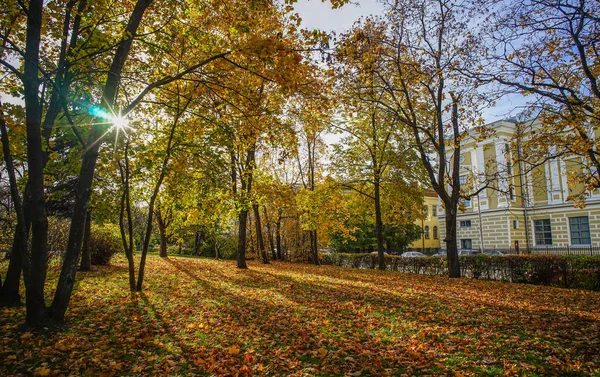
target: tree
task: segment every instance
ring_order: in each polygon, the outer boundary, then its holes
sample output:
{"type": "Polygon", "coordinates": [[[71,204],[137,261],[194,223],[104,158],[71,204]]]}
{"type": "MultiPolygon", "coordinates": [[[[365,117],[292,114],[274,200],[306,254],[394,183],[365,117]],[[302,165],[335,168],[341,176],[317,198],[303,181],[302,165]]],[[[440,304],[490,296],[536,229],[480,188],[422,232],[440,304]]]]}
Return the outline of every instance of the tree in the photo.
{"type": "Polygon", "coordinates": [[[480,69],[468,71],[470,75],[484,84],[495,83],[502,95],[518,93],[530,99],[523,114],[524,118],[539,118],[539,122],[525,122],[519,131],[520,135],[526,134],[526,138],[520,140],[527,163],[535,168],[549,159],[560,157],[580,157],[582,170],[573,178],[584,185],[583,191],[575,193],[572,198],[582,203],[590,192],[600,187],[600,153],[597,128],[600,120],[600,90],[597,83],[600,78],[598,41],[600,37],[600,6],[597,1],[580,0],[572,1],[529,0],[525,1],[511,1],[500,6],[482,1],[483,8],[489,6],[489,15],[480,32],[485,42],[475,44],[486,58],[482,60],[480,69]]]}
{"type": "MultiPolygon", "coordinates": [[[[449,277],[460,277],[456,240],[456,217],[460,201],[468,194],[460,191],[459,160],[461,152],[461,142],[469,128],[476,127],[481,124],[476,98],[477,92],[472,84],[460,73],[461,64],[470,64],[469,51],[463,48],[468,32],[468,15],[463,9],[464,4],[448,0],[422,0],[417,2],[399,1],[386,3],[387,17],[385,21],[368,20],[364,26],[355,28],[345,44],[349,47],[352,43],[357,54],[374,50],[379,56],[375,71],[387,95],[378,100],[393,115],[396,121],[411,130],[412,136],[428,178],[428,183],[438,194],[445,210],[446,242],[448,253],[449,277]]],[[[484,187],[477,187],[478,191],[469,194],[474,195],[484,187]]]]}
{"type": "Polygon", "coordinates": [[[88,4],[83,0],[44,8],[42,2],[30,2],[27,9],[16,3],[5,9],[18,10],[3,22],[3,41],[10,39],[10,49],[17,56],[24,50],[23,74],[2,56],[0,63],[23,84],[27,123],[28,176],[29,182],[26,190],[25,213],[31,215],[32,235],[31,264],[27,269],[33,272],[28,291],[28,323],[38,325],[47,317],[62,322],[72,292],[96,163],[106,136],[122,121],[119,117],[132,111],[152,92],[184,77],[200,78],[200,82],[207,82],[203,69],[209,66],[228,72],[248,68],[253,59],[259,61],[268,56],[276,56],[279,63],[271,65],[279,80],[285,81],[299,55],[277,51],[283,43],[276,43],[277,33],[248,35],[252,23],[267,22],[283,24],[280,9],[267,2],[230,2],[235,12],[223,12],[221,8],[203,8],[185,13],[186,22],[174,22],[172,17],[158,28],[155,21],[162,18],[164,11],[184,1],[166,0],[162,1],[138,0],[133,6],[99,2],[88,4]],[[61,274],[50,310],[46,311],[43,298],[46,262],[45,245],[47,234],[43,177],[46,154],[42,136],[47,144],[55,119],[49,114],[62,112],[68,119],[75,108],[90,109],[94,118],[85,143],[81,134],[73,128],[85,148],[83,152],[69,240],[61,274]],[[76,98],[59,83],[71,74],[79,78],[87,78],[86,99],[76,98]],[[56,99],[55,106],[41,106],[47,84],[53,89],[51,93],[56,99]],[[21,26],[23,18],[27,20],[26,32],[16,31],[11,25],[21,26]],[[78,38],[79,23],[85,23],[86,38],[78,38]],[[179,41],[187,42],[187,48],[182,49],[178,43],[172,43],[174,35],[179,41]],[[206,30],[186,25],[206,25],[206,30]],[[107,14],[106,18],[96,19],[97,14],[107,14]],[[75,48],[69,49],[69,35],[75,48]],[[42,23],[43,17],[48,17],[51,22],[42,23]],[[125,69],[136,74],[123,75],[125,69]],[[94,22],[107,24],[99,28],[94,22]],[[79,42],[86,44],[86,48],[80,48],[79,42]],[[226,58],[233,55],[238,62],[226,58]],[[63,36],[57,44],[56,36],[63,36]],[[148,43],[136,43],[143,39],[148,43]],[[67,51],[75,51],[71,57],[67,51]],[[96,11],[103,8],[107,13],[96,11]],[[40,49],[42,38],[45,45],[40,49]],[[94,102],[101,105],[90,107],[94,102]]]}
{"type": "Polygon", "coordinates": [[[328,244],[333,234],[347,233],[347,229],[344,226],[348,213],[344,205],[343,196],[341,188],[331,177],[326,177],[321,184],[317,185],[314,190],[311,190],[302,188],[296,195],[296,204],[299,217],[299,221],[301,229],[306,230],[316,230],[320,236],[323,244],[328,244]]]}
{"type": "MultiPolygon", "coordinates": [[[[375,216],[375,231],[377,246],[379,269],[385,269],[384,250],[384,229],[382,209],[382,185],[390,180],[389,170],[394,169],[395,173],[394,179],[410,183],[419,180],[420,165],[404,125],[398,122],[385,106],[380,105],[381,98],[386,95],[383,85],[375,71],[381,67],[380,56],[376,50],[363,50],[358,53],[350,44],[342,42],[342,46],[336,55],[339,63],[337,76],[340,83],[339,93],[342,99],[343,124],[339,127],[346,135],[336,147],[334,154],[335,164],[343,185],[352,189],[373,201],[375,216]]],[[[405,185],[410,189],[411,185],[405,185]]]]}

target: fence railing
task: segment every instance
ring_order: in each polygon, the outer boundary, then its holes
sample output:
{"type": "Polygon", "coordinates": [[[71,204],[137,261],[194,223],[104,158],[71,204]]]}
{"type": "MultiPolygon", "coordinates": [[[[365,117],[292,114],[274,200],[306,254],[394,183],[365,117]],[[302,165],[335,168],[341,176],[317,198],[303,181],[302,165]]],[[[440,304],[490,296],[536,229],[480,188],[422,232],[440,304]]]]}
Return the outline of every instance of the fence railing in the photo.
{"type": "Polygon", "coordinates": [[[530,250],[532,254],[545,254],[568,255],[600,255],[600,246],[568,246],[562,247],[550,246],[546,247],[540,246],[534,247],[530,250]]]}

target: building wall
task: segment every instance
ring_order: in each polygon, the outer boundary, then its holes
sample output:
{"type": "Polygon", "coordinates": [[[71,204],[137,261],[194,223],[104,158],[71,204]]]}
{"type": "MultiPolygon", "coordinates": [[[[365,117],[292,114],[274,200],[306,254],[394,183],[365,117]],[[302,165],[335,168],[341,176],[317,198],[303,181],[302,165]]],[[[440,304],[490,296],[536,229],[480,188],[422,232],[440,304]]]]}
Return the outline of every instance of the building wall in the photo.
{"type": "MultiPolygon", "coordinates": [[[[515,251],[515,240],[521,249],[526,248],[526,210],[528,215],[527,228],[529,235],[529,245],[533,248],[547,248],[536,241],[534,225],[535,220],[550,219],[552,247],[573,247],[569,218],[588,216],[591,245],[600,247],[600,194],[596,191],[587,199],[585,208],[576,208],[571,197],[583,191],[584,187],[574,179],[581,172],[582,164],[578,158],[556,158],[532,169],[523,178],[523,185],[519,177],[507,178],[510,170],[518,174],[520,167],[517,163],[509,167],[517,153],[514,145],[509,143],[515,128],[514,123],[502,121],[488,125],[496,130],[493,137],[479,142],[477,137],[467,138],[461,146],[462,161],[460,174],[476,174],[485,172],[489,176],[496,174],[497,178],[494,187],[489,187],[471,200],[471,206],[460,211],[457,217],[457,245],[461,249],[461,240],[471,240],[472,248],[509,250],[515,251]],[[514,195],[499,194],[497,188],[503,188],[506,192],[509,187],[513,188],[514,195]],[[471,221],[471,227],[460,227],[461,222],[471,221]],[[483,245],[480,239],[483,232],[483,245]]],[[[443,211],[439,211],[440,240],[445,238],[445,220],[443,211]]],[[[451,158],[452,150],[447,157],[451,158]]]]}
{"type": "Polygon", "coordinates": [[[427,191],[424,196],[424,207],[427,207],[427,215],[425,219],[416,221],[416,224],[423,229],[427,226],[429,227],[429,239],[425,238],[424,233],[420,239],[415,241],[408,246],[409,249],[421,250],[423,246],[427,249],[431,250],[440,248],[440,225],[438,216],[433,216],[433,207],[436,206],[436,212],[438,212],[440,207],[438,203],[437,194],[427,191]],[[434,227],[438,228],[438,237],[434,237],[434,227]]]}

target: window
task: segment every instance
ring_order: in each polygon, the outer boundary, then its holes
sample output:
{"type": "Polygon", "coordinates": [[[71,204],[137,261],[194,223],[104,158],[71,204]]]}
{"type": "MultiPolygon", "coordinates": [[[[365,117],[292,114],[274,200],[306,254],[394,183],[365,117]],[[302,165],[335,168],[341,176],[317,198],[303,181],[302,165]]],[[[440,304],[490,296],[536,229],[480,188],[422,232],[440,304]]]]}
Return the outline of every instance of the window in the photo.
{"type": "Polygon", "coordinates": [[[433,228],[433,238],[437,240],[439,238],[438,235],[438,228],[439,227],[435,226],[433,228]]]}
{"type": "Polygon", "coordinates": [[[518,220],[513,220],[513,229],[518,229],[518,220]]]}
{"type": "Polygon", "coordinates": [[[464,163],[465,157],[464,155],[460,155],[459,158],[459,163],[462,163],[460,164],[464,163]]]}
{"type": "Polygon", "coordinates": [[[429,226],[425,226],[424,229],[424,235],[425,239],[429,239],[430,237],[429,233],[430,229],[429,226]]]}
{"type": "Polygon", "coordinates": [[[437,205],[432,205],[432,216],[437,216],[437,205]]]}
{"type": "Polygon", "coordinates": [[[552,246],[552,239],[550,219],[543,219],[541,220],[534,220],[534,227],[535,239],[536,245],[543,245],[552,246]]]}
{"type": "Polygon", "coordinates": [[[428,206],[426,205],[423,210],[424,210],[424,214],[427,218],[428,214],[428,206]]]}
{"type": "Polygon", "coordinates": [[[472,249],[472,240],[470,239],[461,239],[460,241],[461,249],[472,249]]]}
{"type": "Polygon", "coordinates": [[[460,198],[459,201],[460,204],[464,204],[465,208],[471,208],[471,199],[466,199],[460,198]]]}
{"type": "Polygon", "coordinates": [[[463,228],[470,228],[472,226],[471,221],[472,220],[462,220],[464,221],[460,221],[460,227],[463,228]]]}
{"type": "Polygon", "coordinates": [[[467,176],[465,175],[460,175],[459,178],[460,185],[462,186],[467,184],[467,176]]]}
{"type": "Polygon", "coordinates": [[[580,217],[569,217],[569,223],[571,238],[571,245],[591,245],[591,240],[589,224],[589,218],[586,216],[582,216],[580,217]]]}

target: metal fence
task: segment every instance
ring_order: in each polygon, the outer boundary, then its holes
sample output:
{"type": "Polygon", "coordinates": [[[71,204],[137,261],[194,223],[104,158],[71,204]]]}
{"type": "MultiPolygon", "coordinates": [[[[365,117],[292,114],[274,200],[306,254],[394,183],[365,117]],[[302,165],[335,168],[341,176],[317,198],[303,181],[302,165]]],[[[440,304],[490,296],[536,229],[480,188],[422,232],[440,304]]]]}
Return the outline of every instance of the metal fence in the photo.
{"type": "Polygon", "coordinates": [[[583,255],[600,256],[600,246],[577,246],[555,247],[550,246],[546,247],[539,246],[531,249],[531,254],[544,254],[567,255],[583,255]]]}

